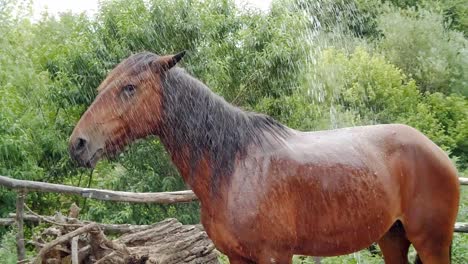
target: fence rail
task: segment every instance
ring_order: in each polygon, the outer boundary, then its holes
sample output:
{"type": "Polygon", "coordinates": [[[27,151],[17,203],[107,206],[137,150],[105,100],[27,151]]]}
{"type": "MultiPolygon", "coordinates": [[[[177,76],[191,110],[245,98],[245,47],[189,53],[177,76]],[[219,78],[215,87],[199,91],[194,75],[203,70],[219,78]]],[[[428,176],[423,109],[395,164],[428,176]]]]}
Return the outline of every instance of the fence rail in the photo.
{"type": "Polygon", "coordinates": [[[188,202],[198,200],[196,196],[191,190],[168,192],[144,193],[139,193],[116,191],[106,190],[100,189],[84,188],[66,185],[48,183],[25,180],[12,179],[4,176],[0,176],[0,185],[20,191],[32,191],[47,192],[71,194],[78,195],[87,198],[109,201],[137,203],[147,203],[170,204],[188,202]]]}
{"type": "MultiPolygon", "coordinates": [[[[19,191],[32,191],[47,192],[71,194],[78,195],[87,198],[109,201],[137,203],[149,203],[170,204],[188,202],[197,200],[196,195],[190,190],[167,192],[145,193],[138,193],[106,190],[102,189],[84,188],[66,185],[56,184],[25,180],[20,180],[2,176],[0,176],[0,184],[8,188],[15,189],[19,191]]],[[[468,178],[460,177],[459,180],[461,185],[468,185],[468,178]]]]}
{"type": "Polygon", "coordinates": [[[460,184],[463,185],[468,185],[468,178],[460,177],[459,178],[460,184]]]}

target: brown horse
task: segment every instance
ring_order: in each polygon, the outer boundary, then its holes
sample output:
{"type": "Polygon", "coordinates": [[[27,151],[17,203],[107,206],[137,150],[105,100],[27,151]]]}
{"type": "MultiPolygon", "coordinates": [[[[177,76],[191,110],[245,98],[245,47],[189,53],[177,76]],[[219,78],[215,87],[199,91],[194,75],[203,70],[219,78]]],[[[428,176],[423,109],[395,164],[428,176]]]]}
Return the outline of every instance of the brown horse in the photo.
{"type": "Polygon", "coordinates": [[[424,264],[450,263],[450,247],[459,200],[459,184],[456,170],[445,153],[424,135],[409,126],[399,124],[367,126],[315,132],[300,132],[287,127],[264,115],[244,111],[229,104],[179,67],[174,67],[184,54],[160,56],[150,53],[140,53],[129,57],[117,66],[98,88],[98,96],[79,121],[70,138],[70,154],[82,166],[93,167],[101,157],[116,154],[132,141],[150,135],[159,136],[183,178],[191,187],[201,202],[202,223],[217,248],[229,257],[230,263],[291,263],[293,254],[321,256],[332,256],[350,253],[367,247],[376,241],[381,248],[386,263],[407,263],[408,247],[413,244],[424,264]]]}

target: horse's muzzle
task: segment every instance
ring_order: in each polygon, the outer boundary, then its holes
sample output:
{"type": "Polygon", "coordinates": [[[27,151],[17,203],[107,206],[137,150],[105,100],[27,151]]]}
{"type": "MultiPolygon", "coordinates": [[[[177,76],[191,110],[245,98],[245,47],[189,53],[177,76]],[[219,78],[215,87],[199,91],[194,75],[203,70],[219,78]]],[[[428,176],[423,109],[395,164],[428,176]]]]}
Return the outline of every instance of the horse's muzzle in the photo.
{"type": "Polygon", "coordinates": [[[86,137],[78,136],[78,137],[70,139],[69,147],[69,151],[71,158],[75,161],[81,166],[90,168],[94,168],[97,162],[101,157],[103,153],[103,149],[94,147],[93,146],[86,137]]]}

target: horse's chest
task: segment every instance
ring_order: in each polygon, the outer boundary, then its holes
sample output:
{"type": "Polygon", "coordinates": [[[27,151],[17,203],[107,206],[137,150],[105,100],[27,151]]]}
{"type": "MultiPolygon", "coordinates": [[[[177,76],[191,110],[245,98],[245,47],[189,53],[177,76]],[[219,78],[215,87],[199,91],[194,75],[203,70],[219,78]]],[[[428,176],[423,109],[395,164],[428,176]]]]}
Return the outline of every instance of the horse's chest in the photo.
{"type": "Polygon", "coordinates": [[[201,220],[204,227],[209,237],[213,242],[217,249],[225,254],[230,255],[230,254],[243,255],[244,251],[246,248],[241,241],[239,236],[240,234],[236,232],[236,227],[231,224],[228,220],[227,222],[224,212],[218,211],[214,214],[210,213],[210,211],[202,209],[201,216],[201,220]]]}

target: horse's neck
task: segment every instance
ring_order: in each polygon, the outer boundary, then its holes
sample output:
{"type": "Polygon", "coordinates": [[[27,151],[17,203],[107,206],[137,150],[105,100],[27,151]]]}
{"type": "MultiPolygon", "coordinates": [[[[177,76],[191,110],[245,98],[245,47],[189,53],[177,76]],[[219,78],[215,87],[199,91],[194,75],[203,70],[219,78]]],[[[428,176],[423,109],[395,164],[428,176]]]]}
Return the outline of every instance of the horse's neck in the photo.
{"type": "Polygon", "coordinates": [[[212,172],[209,158],[204,158],[198,161],[198,162],[194,167],[191,163],[193,153],[191,153],[190,148],[185,146],[181,146],[176,148],[170,144],[171,140],[170,135],[163,135],[165,136],[160,136],[161,140],[169,154],[173,163],[176,167],[184,180],[184,182],[190,186],[203,205],[212,199],[212,172]]]}
{"type": "Polygon", "coordinates": [[[245,112],[227,103],[220,97],[211,92],[204,84],[179,69],[176,69],[166,76],[163,85],[163,101],[164,107],[163,120],[160,125],[160,136],[185,182],[189,184],[200,199],[212,199],[220,195],[234,173],[235,165],[238,156],[245,156],[249,145],[255,144],[264,147],[288,133],[286,128],[272,119],[271,117],[245,112]],[[268,139],[265,135],[269,135],[268,139]]]}
{"type": "Polygon", "coordinates": [[[229,138],[233,138],[230,142],[238,140],[239,136],[233,134],[236,123],[245,122],[244,113],[230,105],[221,98],[213,93],[203,84],[180,69],[174,69],[169,72],[163,83],[164,119],[160,125],[159,135],[162,141],[183,178],[202,201],[202,196],[212,198],[219,186],[218,178],[214,183],[212,179],[221,174],[228,176],[229,172],[219,171],[219,164],[225,164],[227,160],[232,160],[238,149],[230,149],[224,145],[229,138]],[[225,151],[220,152],[221,148],[225,151]]]}

